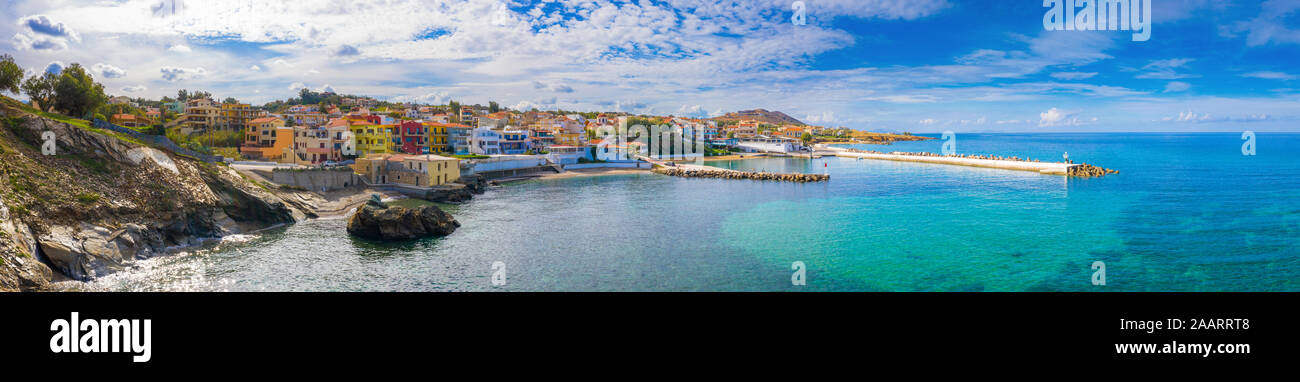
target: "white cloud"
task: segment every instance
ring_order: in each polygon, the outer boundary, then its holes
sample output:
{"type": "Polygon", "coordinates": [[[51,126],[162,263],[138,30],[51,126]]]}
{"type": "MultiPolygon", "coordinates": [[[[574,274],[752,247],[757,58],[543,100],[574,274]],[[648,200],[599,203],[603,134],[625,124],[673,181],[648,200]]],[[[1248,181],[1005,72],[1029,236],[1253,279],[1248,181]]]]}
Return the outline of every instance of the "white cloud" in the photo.
{"type": "Polygon", "coordinates": [[[163,79],[169,82],[173,82],[198,78],[206,76],[207,72],[204,68],[200,67],[194,68],[175,67],[165,66],[160,69],[163,79]]]}
{"type": "Polygon", "coordinates": [[[64,24],[60,22],[55,22],[45,15],[32,15],[18,19],[19,25],[24,27],[33,33],[59,38],[66,38],[75,41],[81,40],[77,33],[69,28],[64,24]]]}
{"type": "Polygon", "coordinates": [[[1063,111],[1056,108],[1052,108],[1040,114],[1039,126],[1043,127],[1054,126],[1076,126],[1080,124],[1080,120],[1076,117],[1077,113],[1063,111]]]}
{"type": "Polygon", "coordinates": [[[1180,92],[1188,90],[1192,87],[1189,83],[1178,81],[1172,81],[1167,84],[1164,91],[1167,92],[1180,92]]]}
{"type": "Polygon", "coordinates": [[[91,67],[93,72],[100,74],[103,78],[120,78],[125,76],[126,74],[125,70],[109,64],[102,63],[98,63],[91,67]]]}
{"type": "Polygon", "coordinates": [[[147,91],[148,88],[143,85],[134,85],[132,86],[127,86],[120,89],[124,92],[133,93],[137,93],[147,91]]]}
{"type": "Polygon", "coordinates": [[[19,31],[14,37],[14,45],[17,50],[58,51],[66,49],[69,42],[80,42],[80,35],[63,23],[53,21],[49,16],[37,14],[24,17],[18,19],[19,31]]]}
{"type": "Polygon", "coordinates": [[[288,90],[293,91],[298,91],[302,89],[308,89],[309,87],[305,84],[301,82],[294,82],[288,86],[288,90]]]}
{"type": "Polygon", "coordinates": [[[58,39],[41,36],[33,36],[28,34],[20,33],[15,35],[13,44],[16,49],[21,51],[25,50],[48,51],[59,51],[67,48],[67,42],[63,39],[58,39]]]}
{"type": "Polygon", "coordinates": [[[249,70],[254,71],[260,71],[263,69],[259,66],[257,65],[253,65],[249,67],[249,70]]]}
{"type": "Polygon", "coordinates": [[[835,112],[830,111],[824,111],[819,114],[809,114],[804,118],[803,122],[816,125],[817,124],[828,124],[836,122],[835,112]]]}
{"type": "Polygon", "coordinates": [[[1055,72],[1050,74],[1051,77],[1062,80],[1078,80],[1091,78],[1099,74],[1095,72],[1055,72]]]}
{"type": "Polygon", "coordinates": [[[920,94],[916,95],[894,95],[874,97],[868,97],[863,99],[870,101],[879,101],[893,103],[909,104],[922,103],[932,103],[938,101],[935,97],[929,95],[920,94]]]}
{"type": "Polygon", "coordinates": [[[1288,44],[1300,44],[1300,29],[1295,29],[1289,18],[1294,16],[1300,9],[1300,2],[1292,0],[1267,0],[1260,4],[1260,13],[1254,18],[1249,20],[1236,22],[1230,25],[1220,26],[1220,34],[1233,39],[1243,33],[1246,35],[1246,42],[1248,46],[1259,46],[1273,44],[1279,45],[1288,44]]]}
{"type": "Polygon", "coordinates": [[[409,102],[422,104],[439,105],[448,104],[451,100],[450,92],[441,91],[439,92],[433,92],[415,96],[404,96],[394,97],[393,100],[397,102],[409,102]]]}
{"type": "Polygon", "coordinates": [[[1185,112],[1180,112],[1178,116],[1173,120],[1178,122],[1201,121],[1209,120],[1211,116],[1208,114],[1200,114],[1190,111],[1185,112]]]}
{"type": "Polygon", "coordinates": [[[553,84],[549,85],[545,83],[535,80],[531,82],[534,89],[548,89],[555,92],[562,93],[570,93],[575,92],[573,88],[567,85],[563,84],[553,84]]]}
{"type": "Polygon", "coordinates": [[[1217,122],[1262,122],[1269,121],[1272,117],[1268,114],[1248,114],[1233,116],[1216,117],[1209,113],[1188,111],[1184,112],[1179,112],[1177,116],[1161,118],[1161,121],[1170,122],[1196,123],[1217,122]]]}
{"type": "Polygon", "coordinates": [[[188,46],[180,44],[170,46],[167,50],[173,52],[186,54],[184,53],[191,53],[192,49],[188,46]]]}
{"type": "Polygon", "coordinates": [[[917,122],[918,124],[928,126],[928,125],[932,125],[936,123],[936,120],[931,118],[926,118],[928,119],[923,119],[917,122]]]}
{"type": "Polygon", "coordinates": [[[1196,77],[1200,75],[1183,74],[1175,72],[1178,69],[1186,67],[1186,64],[1194,60],[1190,58],[1171,58],[1173,59],[1156,60],[1142,67],[1145,72],[1138,75],[1136,78],[1143,79],[1158,79],[1169,80],[1196,77]]]}
{"type": "Polygon", "coordinates": [[[1300,77],[1296,75],[1282,72],[1270,71],[1258,71],[1242,74],[1241,76],[1245,77],[1274,80],[1294,80],[1300,77]]]}

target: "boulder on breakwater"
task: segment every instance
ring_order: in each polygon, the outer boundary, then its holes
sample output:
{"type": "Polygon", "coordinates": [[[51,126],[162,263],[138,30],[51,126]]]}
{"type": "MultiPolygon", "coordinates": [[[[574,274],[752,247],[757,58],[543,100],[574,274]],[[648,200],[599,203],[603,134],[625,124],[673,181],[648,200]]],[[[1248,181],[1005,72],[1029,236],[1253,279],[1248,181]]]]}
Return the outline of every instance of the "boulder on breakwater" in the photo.
{"type": "Polygon", "coordinates": [[[1099,177],[1111,174],[1118,174],[1119,170],[1112,170],[1086,164],[1081,164],[1079,165],[1070,167],[1067,171],[1067,175],[1073,177],[1099,177]]]}
{"type": "Polygon", "coordinates": [[[450,215],[436,206],[425,206],[417,208],[407,208],[387,205],[373,199],[359,209],[349,220],[346,231],[351,235],[374,240],[408,240],[427,237],[444,236],[451,234],[461,225],[450,215]]]}
{"type": "Polygon", "coordinates": [[[812,182],[820,182],[829,180],[829,176],[822,174],[805,174],[795,173],[791,174],[758,172],[747,172],[728,170],[701,170],[666,167],[655,167],[652,172],[664,175],[686,177],[733,179],[764,180],[775,181],[797,182],[801,183],[812,182]]]}

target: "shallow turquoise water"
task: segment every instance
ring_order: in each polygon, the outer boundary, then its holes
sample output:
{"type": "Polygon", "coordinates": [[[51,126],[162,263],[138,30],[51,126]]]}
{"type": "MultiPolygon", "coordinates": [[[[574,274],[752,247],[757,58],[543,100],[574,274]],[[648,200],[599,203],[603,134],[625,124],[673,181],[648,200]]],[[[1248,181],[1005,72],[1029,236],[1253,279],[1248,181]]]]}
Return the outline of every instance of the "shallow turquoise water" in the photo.
{"type": "MultiPolygon", "coordinates": [[[[740,291],[1130,291],[1300,291],[1300,134],[1258,134],[1258,156],[1242,156],[1240,134],[1014,134],[958,135],[958,152],[1058,160],[1066,150],[1073,160],[1121,170],[1121,174],[1097,179],[1074,179],[1017,171],[850,159],[764,159],[709,163],[721,167],[788,172],[829,172],[829,183],[803,184],[680,178],[643,174],[523,182],[491,190],[468,203],[449,209],[464,226],[450,237],[387,245],[348,238],[341,219],[312,221],[270,231],[244,241],[230,240],[210,249],[148,260],[139,270],[122,273],[85,286],[94,290],[341,290],[740,291]],[[802,261],[808,266],[808,286],[790,286],[791,262],[802,261]],[[1107,286],[1091,285],[1093,261],[1106,263],[1107,286]],[[506,285],[491,284],[492,262],[505,263],[506,285]]],[[[881,151],[940,151],[940,140],[861,148],[881,151]]]]}

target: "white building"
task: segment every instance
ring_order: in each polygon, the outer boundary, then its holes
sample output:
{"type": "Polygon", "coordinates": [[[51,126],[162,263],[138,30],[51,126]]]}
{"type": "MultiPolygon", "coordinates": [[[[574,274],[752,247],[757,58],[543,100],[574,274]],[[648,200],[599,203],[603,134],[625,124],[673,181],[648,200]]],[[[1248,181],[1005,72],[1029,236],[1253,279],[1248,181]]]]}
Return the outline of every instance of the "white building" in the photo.
{"type": "Polygon", "coordinates": [[[500,133],[491,129],[479,127],[471,131],[469,138],[470,151],[472,154],[487,155],[498,155],[502,154],[500,146],[501,137],[500,133]]]}

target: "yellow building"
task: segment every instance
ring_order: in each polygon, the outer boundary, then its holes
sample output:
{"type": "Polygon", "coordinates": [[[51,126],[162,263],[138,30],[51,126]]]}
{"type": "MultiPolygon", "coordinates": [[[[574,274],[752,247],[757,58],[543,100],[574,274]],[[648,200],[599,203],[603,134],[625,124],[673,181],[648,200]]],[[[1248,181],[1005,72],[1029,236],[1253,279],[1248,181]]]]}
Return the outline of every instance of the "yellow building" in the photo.
{"type": "Polygon", "coordinates": [[[204,130],[212,129],[245,130],[251,121],[266,116],[266,112],[255,108],[247,104],[218,104],[209,99],[194,99],[187,101],[181,123],[182,127],[187,129],[187,133],[204,130]]]}
{"type": "Polygon", "coordinates": [[[428,145],[431,153],[448,153],[452,152],[451,142],[448,137],[448,127],[446,124],[434,123],[423,123],[426,127],[428,145]]]}
{"type": "Polygon", "coordinates": [[[433,155],[377,154],[373,154],[357,159],[352,168],[371,184],[402,184],[420,187],[431,187],[451,183],[459,179],[460,175],[459,163],[458,159],[433,155]]]}
{"type": "Polygon", "coordinates": [[[220,116],[219,120],[222,128],[229,129],[238,129],[242,130],[248,127],[250,122],[265,116],[265,112],[260,110],[254,109],[250,104],[226,104],[224,103],[220,105],[220,116]]]}
{"type": "Polygon", "coordinates": [[[554,134],[555,140],[555,145],[564,146],[583,146],[582,137],[582,133],[559,132],[554,134]]]}
{"type": "Polygon", "coordinates": [[[183,118],[182,127],[189,129],[190,132],[198,130],[204,130],[217,126],[220,120],[220,108],[209,99],[193,99],[186,102],[183,118]]]}
{"type": "Polygon", "coordinates": [[[356,141],[355,152],[357,156],[362,157],[372,154],[387,154],[396,152],[393,142],[397,132],[395,125],[377,125],[363,123],[351,125],[349,128],[353,135],[356,141]]]}
{"type": "Polygon", "coordinates": [[[410,184],[422,187],[430,187],[450,183],[460,178],[459,159],[445,157],[437,155],[418,155],[404,158],[402,164],[406,171],[398,172],[393,180],[399,183],[410,184]]]}

